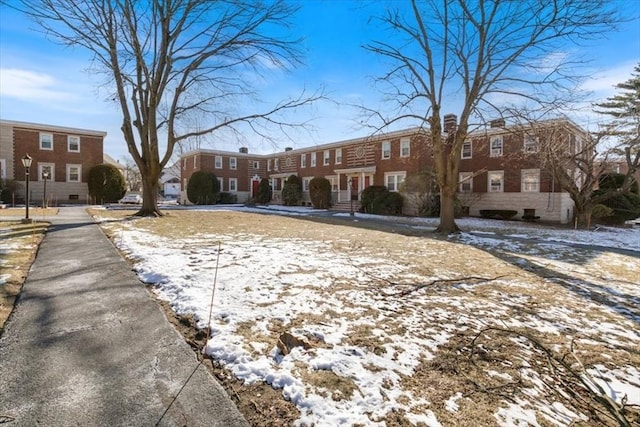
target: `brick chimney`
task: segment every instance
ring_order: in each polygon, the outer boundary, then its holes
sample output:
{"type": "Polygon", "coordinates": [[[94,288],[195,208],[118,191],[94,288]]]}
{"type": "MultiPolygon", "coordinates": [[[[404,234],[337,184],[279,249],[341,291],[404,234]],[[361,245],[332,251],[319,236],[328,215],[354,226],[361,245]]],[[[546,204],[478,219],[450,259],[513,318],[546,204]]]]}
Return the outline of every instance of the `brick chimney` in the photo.
{"type": "Polygon", "coordinates": [[[291,151],[294,149],[291,147],[285,147],[285,152],[291,151]]]}
{"type": "Polygon", "coordinates": [[[490,121],[490,128],[505,128],[505,126],[506,124],[504,119],[502,118],[498,118],[500,119],[497,119],[490,121]]]}
{"type": "Polygon", "coordinates": [[[246,147],[240,147],[239,149],[239,153],[247,154],[248,152],[248,148],[246,147]]]}
{"type": "Polygon", "coordinates": [[[457,127],[457,116],[454,114],[448,114],[444,115],[444,123],[443,130],[448,133],[455,132],[455,131],[457,127]]]}

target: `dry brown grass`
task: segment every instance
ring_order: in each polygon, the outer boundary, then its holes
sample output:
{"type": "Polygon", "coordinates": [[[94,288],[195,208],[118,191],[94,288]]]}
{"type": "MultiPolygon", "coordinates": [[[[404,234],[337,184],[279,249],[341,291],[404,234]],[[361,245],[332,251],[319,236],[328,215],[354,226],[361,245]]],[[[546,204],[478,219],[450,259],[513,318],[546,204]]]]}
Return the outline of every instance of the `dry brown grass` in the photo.
{"type": "MultiPolygon", "coordinates": [[[[358,310],[341,312],[334,308],[325,308],[304,316],[293,317],[289,323],[271,322],[268,335],[256,330],[251,323],[242,324],[236,332],[272,349],[281,333],[313,324],[330,325],[337,317],[354,322],[347,335],[347,343],[378,355],[392,349],[398,354],[402,349],[403,341],[393,342],[372,333],[371,326],[356,323],[359,317],[378,318],[387,335],[423,338],[439,331],[449,334],[448,340],[423,358],[411,376],[403,376],[401,386],[413,396],[431,402],[422,409],[433,411],[442,424],[462,426],[496,425],[495,412],[507,402],[522,398],[533,385],[522,373],[539,375],[551,384],[540,399],[550,403],[558,399],[570,408],[570,399],[560,398],[556,388],[564,378],[552,379],[546,356],[525,340],[498,333],[489,333],[480,340],[482,351],[472,352],[471,344],[479,331],[492,322],[533,336],[559,357],[569,352],[571,343],[575,343],[574,352],[586,366],[601,364],[612,368],[622,365],[640,366],[640,354],[630,341],[611,337],[585,325],[606,323],[626,328],[629,322],[614,310],[599,308],[609,296],[605,293],[591,297],[566,282],[569,278],[588,282],[595,277],[623,283],[637,281],[637,265],[626,257],[608,253],[597,257],[580,251],[566,256],[567,268],[557,271],[545,264],[544,254],[493,252],[441,239],[419,230],[399,234],[392,232],[393,227],[354,223],[339,219],[315,220],[234,212],[172,211],[165,217],[153,219],[129,218],[133,211],[95,211],[96,215],[113,220],[114,224],[104,229],[115,241],[124,223],[134,223],[136,228],[164,237],[179,240],[208,234],[236,239],[251,236],[252,240],[280,238],[324,242],[336,253],[355,259],[364,256],[395,260],[415,277],[422,277],[420,282],[381,277],[365,264],[358,264],[366,280],[356,281],[336,277],[332,286],[317,292],[328,299],[340,299],[341,292],[363,292],[384,300],[398,300],[395,308],[362,307],[352,301],[340,300],[341,307],[358,310]],[[402,320],[416,312],[425,313],[425,323],[408,327],[402,320]],[[456,392],[462,393],[457,412],[446,409],[446,401],[456,392]],[[556,323],[562,334],[536,329],[546,322],[556,323]],[[458,279],[462,282],[441,282],[423,286],[432,279],[458,279]],[[523,259],[531,261],[526,267],[516,261],[523,259]],[[482,277],[484,281],[464,280],[470,277],[482,277]],[[444,325],[455,325],[454,329],[442,329],[444,325]]],[[[218,374],[225,379],[230,395],[237,396],[240,407],[255,426],[273,425],[274,419],[256,417],[256,413],[273,415],[268,402],[258,399],[255,395],[274,397],[263,390],[247,398],[245,387],[231,381],[228,374],[218,374]]],[[[356,385],[332,372],[300,370],[306,382],[337,400],[352,395],[356,385]]],[[[409,425],[406,416],[400,411],[388,414],[384,420],[388,426],[409,425]]],[[[278,405],[279,421],[296,419],[295,407],[278,405]]],[[[547,425],[548,421],[538,415],[539,425],[547,425]]],[[[587,423],[598,423],[594,416],[587,423]]]]}
{"type": "Polygon", "coordinates": [[[39,223],[23,224],[17,221],[1,221],[0,226],[0,245],[9,249],[1,250],[0,275],[6,277],[5,283],[0,286],[0,335],[5,323],[12,311],[17,297],[27,276],[30,267],[34,260],[37,249],[44,236],[48,223],[39,223]]]}

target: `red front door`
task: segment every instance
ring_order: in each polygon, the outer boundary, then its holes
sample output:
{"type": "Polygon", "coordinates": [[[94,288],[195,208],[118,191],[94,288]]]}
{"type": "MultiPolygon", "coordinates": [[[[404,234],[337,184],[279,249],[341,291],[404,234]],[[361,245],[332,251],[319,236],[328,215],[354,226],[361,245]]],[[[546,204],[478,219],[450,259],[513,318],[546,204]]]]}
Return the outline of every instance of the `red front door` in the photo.
{"type": "Polygon", "coordinates": [[[252,182],[252,195],[253,197],[257,197],[259,184],[259,181],[255,180],[253,181],[252,182]]]}
{"type": "Polygon", "coordinates": [[[358,181],[358,177],[352,177],[351,179],[350,177],[351,183],[351,200],[353,200],[357,201],[358,199],[358,187],[359,189],[358,181]]]}

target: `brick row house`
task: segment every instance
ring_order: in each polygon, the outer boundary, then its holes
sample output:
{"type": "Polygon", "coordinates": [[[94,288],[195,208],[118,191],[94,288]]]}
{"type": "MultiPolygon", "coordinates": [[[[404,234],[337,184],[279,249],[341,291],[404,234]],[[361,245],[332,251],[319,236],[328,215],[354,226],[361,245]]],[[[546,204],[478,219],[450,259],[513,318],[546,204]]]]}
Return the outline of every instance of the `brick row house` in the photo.
{"type": "MultiPolygon", "coordinates": [[[[266,155],[250,154],[242,147],[239,153],[200,149],[182,155],[181,179],[183,187],[181,199],[186,200],[185,188],[190,175],[197,170],[211,171],[218,177],[222,191],[237,193],[239,203],[255,197],[260,180],[266,177],[271,181],[273,203],[280,203],[283,183],[291,175],[297,175],[302,179],[304,201],[309,204],[308,183],[315,176],[326,177],[332,184],[334,205],[345,207],[353,200],[358,202],[364,189],[372,185],[384,185],[391,191],[402,191],[408,196],[404,184],[408,177],[424,173],[433,167],[432,156],[428,133],[419,127],[368,137],[348,140],[298,149],[287,148],[282,152],[266,155]]],[[[548,126],[557,129],[560,122],[565,141],[579,141],[585,132],[570,121],[554,121],[537,125],[535,131],[521,127],[506,127],[504,121],[494,121],[490,128],[471,133],[462,151],[459,173],[459,197],[463,214],[478,216],[483,209],[506,209],[518,211],[518,216],[531,215],[546,221],[566,223],[573,218],[573,204],[570,198],[541,166],[538,149],[541,135],[548,126]]],[[[415,202],[419,197],[405,197],[405,214],[416,214],[418,208],[415,202]]],[[[445,130],[451,131],[457,121],[453,114],[445,117],[445,130]]]]}
{"type": "Polygon", "coordinates": [[[103,163],[103,142],[107,132],[14,121],[0,120],[0,178],[17,181],[21,186],[21,190],[16,196],[21,200],[25,200],[25,172],[21,159],[28,154],[32,159],[29,180],[30,201],[35,204],[41,203],[44,196],[46,178],[46,196],[50,205],[65,203],[89,203],[87,180],[88,173],[92,166],[103,163]]]}

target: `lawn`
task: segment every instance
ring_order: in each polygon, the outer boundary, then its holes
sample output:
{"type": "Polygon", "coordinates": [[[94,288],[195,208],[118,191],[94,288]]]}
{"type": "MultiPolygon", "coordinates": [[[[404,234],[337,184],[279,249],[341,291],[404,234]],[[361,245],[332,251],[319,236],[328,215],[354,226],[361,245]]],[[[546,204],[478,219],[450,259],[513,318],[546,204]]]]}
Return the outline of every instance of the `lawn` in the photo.
{"type": "Polygon", "coordinates": [[[623,419],[639,422],[640,388],[640,291],[638,287],[640,247],[639,231],[607,229],[589,233],[510,222],[472,220],[460,225],[474,231],[442,240],[432,235],[433,222],[418,220],[370,224],[365,217],[326,217],[317,221],[296,211],[283,215],[263,215],[255,210],[224,210],[177,210],[157,219],[128,218],[129,211],[92,211],[107,234],[131,261],[140,279],[188,325],[191,318],[199,329],[211,328],[205,352],[225,370],[218,373],[252,425],[387,425],[616,425],[623,419]],[[599,247],[568,245],[567,240],[599,247]]]}

